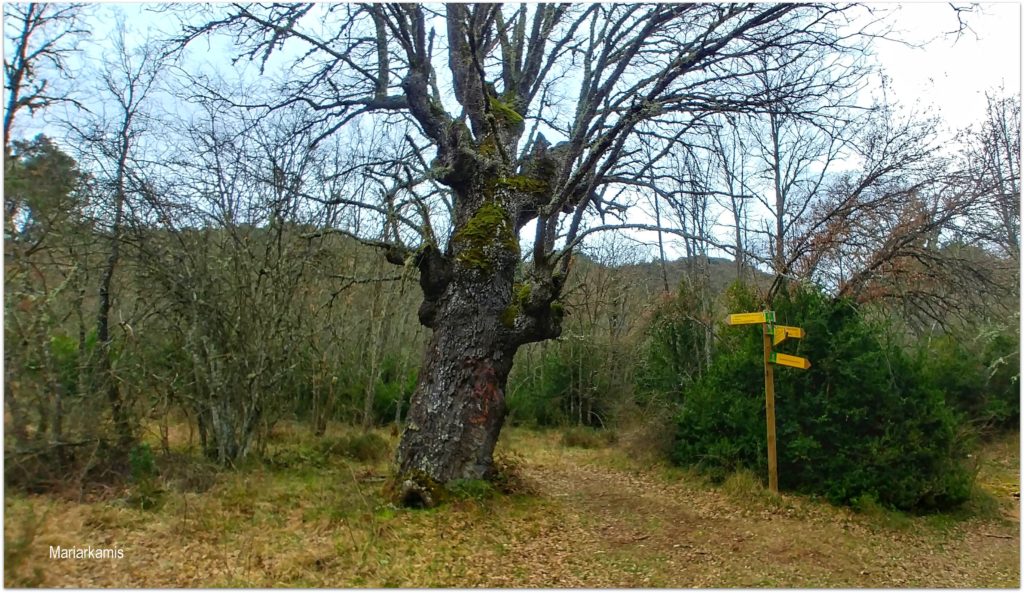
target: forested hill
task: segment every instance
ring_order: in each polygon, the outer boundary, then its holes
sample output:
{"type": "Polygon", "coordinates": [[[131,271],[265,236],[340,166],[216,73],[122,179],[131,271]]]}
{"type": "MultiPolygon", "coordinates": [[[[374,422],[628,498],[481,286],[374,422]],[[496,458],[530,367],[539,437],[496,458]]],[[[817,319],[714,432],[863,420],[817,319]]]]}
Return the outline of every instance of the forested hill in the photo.
{"type": "MultiPolygon", "coordinates": [[[[675,290],[684,277],[691,277],[702,274],[702,266],[707,265],[707,276],[712,293],[716,295],[738,279],[735,261],[722,258],[685,257],[670,261],[665,261],[663,266],[659,260],[638,264],[623,266],[626,271],[634,270],[644,279],[645,285],[655,288],[664,286],[666,279],[670,290],[675,290]]],[[[744,270],[745,279],[753,278],[757,283],[764,281],[770,282],[770,276],[756,269],[748,268],[744,270]]]]}
{"type": "MultiPolygon", "coordinates": [[[[682,257],[672,260],[662,261],[656,258],[649,261],[634,263],[599,262],[585,254],[580,254],[574,257],[575,273],[583,273],[593,267],[613,270],[631,279],[635,287],[647,294],[657,294],[665,291],[666,284],[669,292],[675,292],[684,278],[697,282],[704,277],[706,268],[706,275],[712,294],[718,295],[738,279],[736,262],[729,259],[714,257],[682,257]]],[[[743,280],[761,286],[766,286],[771,282],[772,276],[755,268],[747,267],[743,271],[743,280]]]]}

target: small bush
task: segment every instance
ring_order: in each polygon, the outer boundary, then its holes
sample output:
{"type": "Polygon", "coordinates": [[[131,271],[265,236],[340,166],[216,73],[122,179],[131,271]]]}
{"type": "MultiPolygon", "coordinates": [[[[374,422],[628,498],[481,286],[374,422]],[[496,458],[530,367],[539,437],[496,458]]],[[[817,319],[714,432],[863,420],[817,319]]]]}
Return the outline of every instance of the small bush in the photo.
{"type": "Polygon", "coordinates": [[[304,467],[322,468],[327,464],[329,447],[322,443],[316,447],[305,446],[277,448],[264,456],[264,462],[274,469],[292,469],[304,467]]]}
{"type": "Polygon", "coordinates": [[[390,446],[387,440],[372,431],[352,436],[348,435],[334,438],[328,437],[322,438],[319,442],[318,451],[324,456],[325,460],[335,456],[340,456],[360,462],[375,462],[386,458],[390,452],[390,446]]]}
{"type": "Polygon", "coordinates": [[[133,481],[138,482],[155,478],[157,474],[156,461],[151,448],[148,444],[142,443],[132,448],[129,455],[129,462],[131,470],[131,476],[133,481]]]}
{"type": "Polygon", "coordinates": [[[922,343],[918,350],[919,363],[927,380],[942,390],[949,406],[961,414],[973,425],[983,432],[996,432],[1019,426],[1019,336],[1016,326],[984,329],[977,336],[949,335],[932,338],[922,343]]]}
{"type": "Polygon", "coordinates": [[[129,463],[131,479],[133,485],[131,494],[128,498],[128,502],[131,506],[144,510],[155,510],[161,507],[164,501],[164,490],[158,485],[156,460],[150,446],[145,443],[134,446],[129,453],[129,463]]]}
{"type": "Polygon", "coordinates": [[[563,446],[590,449],[599,448],[611,445],[616,441],[614,432],[606,430],[599,430],[587,427],[578,426],[569,428],[563,431],[561,442],[563,446]]]}
{"type": "Polygon", "coordinates": [[[157,462],[160,476],[170,488],[178,492],[189,492],[202,493],[207,491],[217,483],[221,467],[204,459],[173,452],[158,457],[157,462]]]}
{"type": "Polygon", "coordinates": [[[491,479],[492,484],[500,492],[507,495],[533,495],[537,493],[536,485],[525,476],[523,469],[524,459],[516,453],[496,454],[493,461],[494,473],[491,479]]]}
{"type": "Polygon", "coordinates": [[[350,440],[348,436],[334,437],[325,437],[319,439],[316,446],[316,450],[323,456],[325,460],[334,456],[342,456],[347,457],[347,451],[349,446],[350,440]]]}
{"type": "Polygon", "coordinates": [[[390,454],[390,446],[386,439],[375,433],[368,432],[355,436],[349,437],[347,444],[343,449],[344,455],[354,460],[362,462],[376,462],[384,459],[390,454]]]}
{"type": "Polygon", "coordinates": [[[385,459],[390,453],[390,446],[387,440],[375,433],[370,432],[354,435],[345,435],[337,437],[323,437],[313,442],[298,446],[285,446],[275,450],[266,456],[265,461],[273,467],[283,469],[305,467],[321,468],[329,465],[338,458],[343,458],[364,463],[376,462],[385,459]]]}

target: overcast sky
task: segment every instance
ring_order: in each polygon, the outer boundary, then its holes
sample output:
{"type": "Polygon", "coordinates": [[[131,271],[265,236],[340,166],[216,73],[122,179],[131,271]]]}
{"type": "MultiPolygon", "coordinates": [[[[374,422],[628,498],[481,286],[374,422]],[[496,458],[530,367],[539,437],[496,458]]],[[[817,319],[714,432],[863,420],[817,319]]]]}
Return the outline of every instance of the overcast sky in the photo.
{"type": "MultiPolygon", "coordinates": [[[[937,110],[952,130],[978,123],[984,115],[985,92],[999,86],[1019,94],[1021,62],[1021,6],[1016,3],[982,3],[964,16],[969,28],[959,36],[942,34],[958,29],[957,15],[948,3],[876,4],[881,9],[898,8],[893,15],[892,22],[903,38],[922,45],[918,48],[880,39],[875,46],[876,56],[891,78],[891,86],[897,100],[908,105],[937,110]]],[[[110,4],[96,9],[93,31],[100,45],[114,21],[114,11],[123,11],[128,21],[128,27],[136,39],[143,37],[147,29],[168,31],[173,20],[166,15],[153,15],[144,11],[145,4],[110,4]]],[[[23,115],[22,122],[26,135],[34,127],[23,115]]]]}
{"type": "Polygon", "coordinates": [[[947,3],[912,3],[902,5],[898,13],[897,27],[904,30],[907,37],[917,42],[930,41],[923,47],[908,47],[894,42],[880,41],[876,47],[878,59],[890,76],[893,89],[899,101],[937,109],[951,128],[958,129],[978,123],[984,117],[986,91],[1002,86],[1009,92],[1020,93],[1021,49],[1021,6],[1016,3],[983,3],[964,18],[970,28],[959,36],[940,36],[944,32],[955,31],[958,26],[955,12],[947,3]]]}
{"type": "MultiPolygon", "coordinates": [[[[897,37],[911,42],[914,46],[879,39],[874,46],[877,59],[889,77],[890,98],[923,114],[937,114],[943,119],[948,139],[960,129],[981,123],[985,109],[985,93],[1003,87],[1006,93],[1020,94],[1021,47],[1021,6],[1015,3],[983,3],[962,15],[968,28],[959,35],[951,34],[959,28],[956,11],[947,3],[874,4],[887,14],[885,18],[894,26],[897,37]]],[[[104,40],[113,27],[117,10],[125,14],[131,41],[143,39],[149,34],[155,37],[172,32],[175,19],[167,14],[157,15],[145,10],[145,4],[111,4],[95,7],[93,25],[95,43],[89,53],[96,56],[104,46],[104,40]]],[[[60,137],[55,128],[30,119],[27,113],[21,116],[15,136],[29,136],[42,131],[60,137]]],[[[229,66],[227,55],[220,55],[215,46],[201,53],[212,61],[229,66]]],[[[722,224],[732,223],[723,219],[722,224]]]]}

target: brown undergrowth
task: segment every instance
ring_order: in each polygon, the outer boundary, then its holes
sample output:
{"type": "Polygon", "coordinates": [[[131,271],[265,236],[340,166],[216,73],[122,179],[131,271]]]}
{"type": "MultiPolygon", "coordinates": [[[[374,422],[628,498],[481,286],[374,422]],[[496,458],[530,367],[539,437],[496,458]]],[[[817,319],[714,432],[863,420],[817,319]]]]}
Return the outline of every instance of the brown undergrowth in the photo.
{"type": "Polygon", "coordinates": [[[563,446],[561,433],[507,429],[498,447],[525,485],[517,494],[470,492],[440,508],[427,510],[398,509],[386,503],[383,491],[397,437],[384,430],[375,433],[386,453],[361,459],[338,446],[359,436],[356,430],[333,426],[322,440],[313,438],[297,427],[283,427],[268,444],[264,457],[234,470],[190,475],[179,456],[175,472],[160,472],[164,503],[152,511],[133,507],[125,496],[85,502],[8,492],[5,503],[5,585],[63,587],[689,587],[1017,587],[1019,583],[1019,458],[1013,438],[991,443],[981,455],[978,494],[967,509],[956,515],[912,517],[877,509],[856,511],[793,495],[772,495],[749,475],[735,476],[720,486],[712,486],[693,473],[623,452],[621,445],[584,448],[563,446]],[[50,560],[49,548],[65,546],[123,549],[123,560],[50,560]]]}

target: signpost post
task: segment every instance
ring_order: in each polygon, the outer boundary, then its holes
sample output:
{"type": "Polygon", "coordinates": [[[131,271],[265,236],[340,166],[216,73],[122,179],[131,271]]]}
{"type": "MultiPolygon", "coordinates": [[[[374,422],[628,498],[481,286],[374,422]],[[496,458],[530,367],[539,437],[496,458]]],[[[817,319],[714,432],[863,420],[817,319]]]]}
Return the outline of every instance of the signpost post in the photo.
{"type": "Polygon", "coordinates": [[[771,353],[771,335],[769,330],[770,326],[766,323],[762,325],[763,335],[764,370],[766,402],[767,444],[769,483],[769,488],[773,493],[778,493],[778,479],[776,445],[776,429],[773,366],[770,359],[771,353]]]}
{"type": "Polygon", "coordinates": [[[776,444],[776,431],[774,393],[774,380],[773,365],[781,365],[804,369],[810,368],[810,362],[805,358],[774,352],[771,348],[788,338],[801,339],[804,335],[802,328],[780,325],[775,325],[775,315],[773,311],[730,314],[726,320],[729,325],[739,325],[758,324],[762,326],[766,407],[769,487],[772,492],[778,493],[778,478],[776,444]]]}

